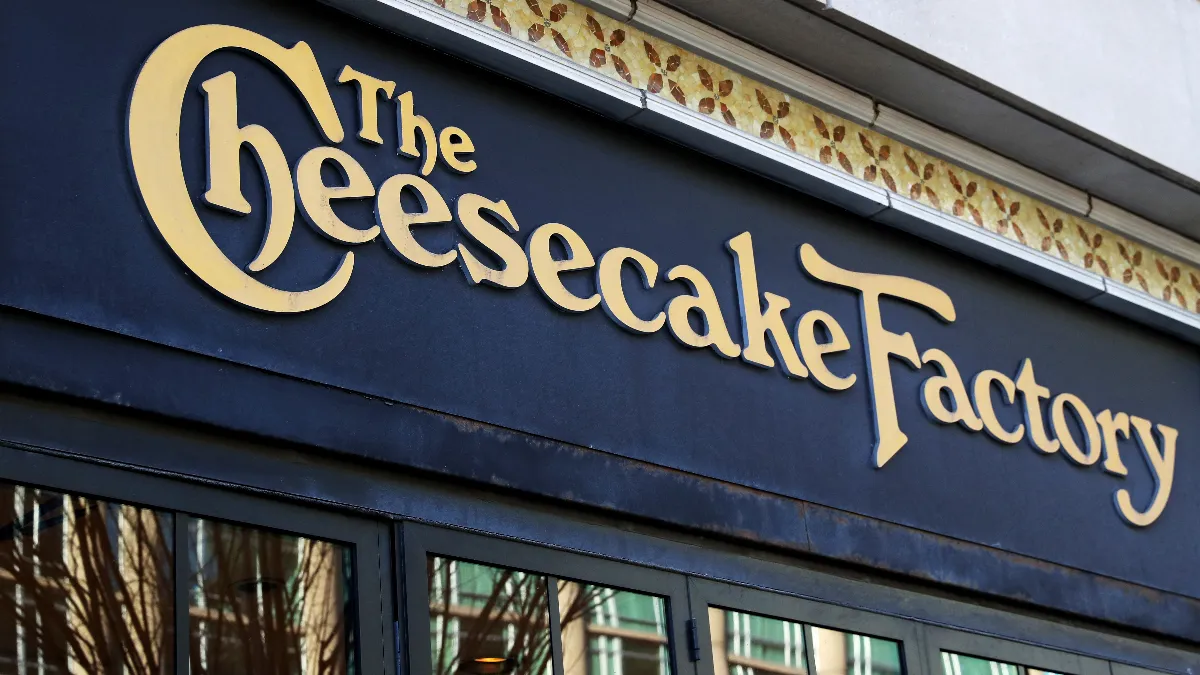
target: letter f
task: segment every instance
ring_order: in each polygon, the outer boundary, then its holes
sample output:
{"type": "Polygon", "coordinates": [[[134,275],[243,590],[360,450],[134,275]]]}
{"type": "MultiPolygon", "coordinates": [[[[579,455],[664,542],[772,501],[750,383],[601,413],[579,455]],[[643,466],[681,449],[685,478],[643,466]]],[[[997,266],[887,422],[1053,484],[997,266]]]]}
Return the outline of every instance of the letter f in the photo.
{"type": "Polygon", "coordinates": [[[799,250],[800,264],[811,276],[823,282],[858,290],[861,294],[862,319],[876,431],[875,467],[883,467],[909,440],[899,427],[889,361],[890,356],[899,356],[915,368],[921,368],[920,356],[910,333],[897,334],[882,328],[879,298],[885,295],[908,301],[930,310],[947,322],[953,322],[956,316],[952,301],[946,293],[929,284],[904,277],[853,272],[838,267],[823,259],[810,244],[803,244],[799,250]]]}

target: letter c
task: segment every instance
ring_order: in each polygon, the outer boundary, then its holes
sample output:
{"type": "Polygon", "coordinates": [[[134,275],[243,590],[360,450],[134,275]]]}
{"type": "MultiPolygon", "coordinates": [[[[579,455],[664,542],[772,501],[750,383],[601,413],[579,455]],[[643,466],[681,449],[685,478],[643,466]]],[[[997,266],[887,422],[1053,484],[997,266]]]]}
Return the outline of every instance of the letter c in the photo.
{"type": "Polygon", "coordinates": [[[975,375],[972,385],[974,402],[985,431],[992,438],[1005,444],[1014,444],[1021,441],[1025,433],[1025,427],[1023,423],[1010,430],[1004,428],[996,415],[992,396],[993,384],[999,385],[1007,403],[1011,405],[1016,401],[1016,386],[1011,378],[995,370],[983,370],[975,375]]]}
{"type": "Polygon", "coordinates": [[[627,260],[639,271],[644,288],[653,289],[658,273],[658,264],[645,254],[633,249],[622,247],[618,247],[609,250],[602,255],[597,266],[597,286],[600,292],[602,306],[606,314],[621,327],[636,334],[651,334],[662,328],[667,319],[666,313],[661,311],[648,320],[642,319],[636,315],[630,307],[625,295],[621,277],[622,266],[627,260]]]}
{"type": "Polygon", "coordinates": [[[267,312],[293,313],[310,310],[328,303],[346,287],[353,269],[353,253],[347,252],[330,278],[314,289],[297,292],[281,290],[259,282],[230,261],[211,238],[193,207],[183,173],[179,143],[180,122],[183,103],[192,74],[204,58],[218,50],[230,48],[248,51],[278,68],[305,100],[320,131],[329,142],[340,143],[345,133],[311,48],[303,41],[288,49],[263,36],[244,29],[221,25],[204,25],[182,30],[163,41],[146,60],[135,82],[128,116],[128,141],[135,182],[152,221],[176,256],[209,287],[242,305],[267,312]]]}

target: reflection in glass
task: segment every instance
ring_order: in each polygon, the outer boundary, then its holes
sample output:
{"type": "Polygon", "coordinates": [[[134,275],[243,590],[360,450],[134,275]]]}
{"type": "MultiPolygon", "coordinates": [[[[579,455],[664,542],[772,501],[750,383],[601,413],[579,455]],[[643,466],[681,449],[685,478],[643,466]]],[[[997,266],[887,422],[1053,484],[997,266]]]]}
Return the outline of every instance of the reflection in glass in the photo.
{"type": "Polygon", "coordinates": [[[829,629],[813,627],[813,654],[816,664],[815,675],[899,675],[902,671],[900,646],[897,642],[829,629]]]}
{"type": "Polygon", "coordinates": [[[942,652],[943,675],[1059,675],[1059,674],[1027,667],[947,652],[942,652]]]}
{"type": "Polygon", "coordinates": [[[787,675],[806,675],[808,671],[805,650],[804,628],[802,624],[762,616],[710,607],[709,612],[714,662],[718,675],[750,675],[772,673],[787,675]]]}
{"type": "Polygon", "coordinates": [[[902,671],[900,644],[893,641],[811,626],[811,638],[806,635],[805,625],[799,623],[730,610],[709,607],[709,622],[713,651],[715,675],[760,675],[900,675],[902,671]],[[806,647],[811,647],[811,658],[816,667],[810,669],[806,647]],[[812,640],[812,645],[805,645],[808,639],[812,640]]]}
{"type": "Polygon", "coordinates": [[[547,581],[545,577],[512,570],[430,556],[428,563],[428,587],[430,607],[431,652],[434,675],[548,675],[552,672],[547,581]]]}
{"type": "Polygon", "coordinates": [[[659,597],[576,582],[560,581],[558,587],[558,600],[562,633],[564,675],[670,675],[665,601],[659,597]]]}
{"type": "Polygon", "coordinates": [[[173,671],[173,522],[170,514],[29,487],[0,483],[0,674],[41,675],[158,675],[173,671]]]}
{"type": "Polygon", "coordinates": [[[355,672],[352,663],[354,651],[351,612],[351,554],[348,548],[331,543],[217,522],[195,519],[189,523],[190,672],[215,675],[344,675],[355,672]]]}

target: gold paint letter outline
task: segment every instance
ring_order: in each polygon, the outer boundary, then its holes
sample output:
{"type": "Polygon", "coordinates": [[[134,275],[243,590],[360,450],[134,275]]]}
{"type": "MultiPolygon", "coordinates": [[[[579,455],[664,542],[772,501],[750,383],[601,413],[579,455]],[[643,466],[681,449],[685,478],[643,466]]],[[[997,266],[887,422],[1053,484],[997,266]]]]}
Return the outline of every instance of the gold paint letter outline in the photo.
{"type": "MultiPolygon", "coordinates": [[[[209,235],[194,208],[183,175],[179,143],[182,106],[193,73],[203,59],[217,50],[231,48],[250,52],[281,70],[307,103],[319,129],[328,141],[339,144],[344,138],[343,128],[310,46],[301,41],[289,49],[247,29],[218,25],[205,25],[183,30],[162,42],[146,60],[135,83],[129,111],[128,141],[135,181],[151,219],[170,248],[189,269],[214,290],[243,305],[263,311],[287,313],[308,311],[328,303],[346,287],[353,269],[353,253],[347,251],[332,276],[315,289],[298,292],[280,290],[261,283],[243,271],[225,256],[209,235]]],[[[285,186],[268,186],[268,190],[282,190],[285,186]]]]}
{"type": "Polygon", "coordinates": [[[910,333],[896,334],[882,327],[879,299],[885,295],[908,301],[930,310],[946,322],[954,322],[956,315],[952,301],[946,293],[929,284],[905,277],[854,272],[840,268],[823,259],[810,244],[804,244],[800,249],[800,263],[809,274],[822,282],[854,289],[860,291],[863,329],[876,431],[875,467],[883,467],[909,440],[899,426],[888,357],[895,355],[905,360],[914,368],[921,368],[920,356],[910,333]]]}

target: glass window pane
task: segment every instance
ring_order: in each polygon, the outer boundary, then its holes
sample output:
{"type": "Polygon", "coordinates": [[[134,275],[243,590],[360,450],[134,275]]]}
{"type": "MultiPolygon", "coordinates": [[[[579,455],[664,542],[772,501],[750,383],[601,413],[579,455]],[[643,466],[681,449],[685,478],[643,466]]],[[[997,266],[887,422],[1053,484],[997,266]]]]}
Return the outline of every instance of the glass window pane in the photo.
{"type": "Polygon", "coordinates": [[[174,669],[173,522],[171,514],[24,486],[0,483],[0,672],[48,675],[83,673],[103,675],[157,675],[174,669]]]}
{"type": "Polygon", "coordinates": [[[1030,668],[1025,668],[1012,664],[948,652],[942,652],[942,663],[944,675],[1062,675],[1057,673],[1030,668]]]}
{"type": "Polygon", "coordinates": [[[431,652],[434,675],[548,675],[552,672],[549,621],[549,598],[546,577],[507,569],[431,556],[428,562],[428,584],[430,607],[431,652]]]}
{"type": "Polygon", "coordinates": [[[893,641],[823,628],[813,627],[813,654],[816,665],[815,675],[899,675],[902,671],[900,644],[893,641]]]}
{"type": "Polygon", "coordinates": [[[659,597],[595,585],[560,580],[558,588],[558,601],[562,630],[564,675],[670,675],[665,600],[659,597]]]}
{"type": "Polygon", "coordinates": [[[749,675],[775,673],[785,675],[804,675],[808,673],[803,624],[739,612],[709,607],[709,617],[715,675],[749,675]]]}
{"type": "Polygon", "coordinates": [[[355,672],[352,609],[352,555],[348,546],[219,522],[194,519],[189,524],[190,671],[197,675],[344,675],[355,672]]]}

